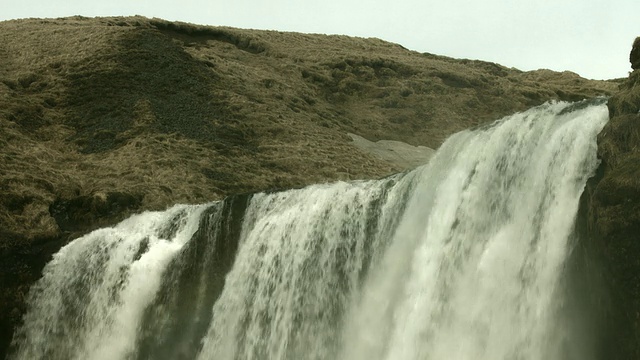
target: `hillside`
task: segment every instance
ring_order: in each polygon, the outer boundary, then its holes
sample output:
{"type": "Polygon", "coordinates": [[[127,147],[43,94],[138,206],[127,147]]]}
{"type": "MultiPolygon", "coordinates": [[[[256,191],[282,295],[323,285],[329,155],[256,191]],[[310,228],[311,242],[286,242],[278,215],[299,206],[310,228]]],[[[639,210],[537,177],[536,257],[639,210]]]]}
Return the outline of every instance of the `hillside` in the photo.
{"type": "Polygon", "coordinates": [[[570,72],[557,73],[547,70],[525,72],[482,61],[455,59],[410,51],[399,45],[372,39],[200,26],[142,18],[78,18],[36,19],[0,22],[0,289],[0,355],[4,350],[24,309],[24,296],[50,256],[67,241],[97,227],[109,225],[136,211],[164,208],[175,203],[197,203],[220,199],[228,194],[296,187],[318,182],[381,177],[404,169],[403,163],[389,161],[354,146],[351,133],[370,141],[389,140],[436,149],[453,132],[483,124],[553,99],[574,100],[613,94],[621,81],[591,81],[570,72]]]}

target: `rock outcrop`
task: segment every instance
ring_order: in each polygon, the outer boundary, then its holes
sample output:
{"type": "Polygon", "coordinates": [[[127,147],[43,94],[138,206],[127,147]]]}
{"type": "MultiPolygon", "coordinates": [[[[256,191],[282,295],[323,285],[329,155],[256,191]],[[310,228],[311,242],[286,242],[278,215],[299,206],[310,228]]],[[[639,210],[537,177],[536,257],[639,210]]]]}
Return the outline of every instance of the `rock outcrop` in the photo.
{"type": "Polygon", "coordinates": [[[635,69],[608,102],[610,120],[598,137],[599,155],[602,160],[598,174],[588,184],[584,206],[588,215],[587,228],[590,235],[592,250],[604,265],[605,282],[611,297],[607,312],[609,321],[616,325],[609,325],[611,333],[609,359],[640,359],[640,69],[638,69],[640,37],[635,40],[630,59],[635,69]]]}
{"type": "Polygon", "coordinates": [[[639,70],[640,68],[640,38],[636,38],[636,39],[633,44],[631,53],[630,54],[630,59],[631,65],[633,70],[639,70]]]}
{"type": "MultiPolygon", "coordinates": [[[[389,140],[436,149],[448,135],[551,100],[576,100],[614,93],[617,82],[586,80],[571,72],[558,73],[547,70],[524,72],[487,62],[456,59],[414,52],[383,40],[198,26],[143,18],[72,18],[62,19],[34,19],[0,22],[0,263],[0,358],[11,338],[14,327],[25,310],[24,296],[52,254],[68,241],[98,227],[110,225],[136,211],[160,209],[176,203],[196,203],[215,200],[234,193],[303,186],[310,183],[385,176],[403,167],[358,149],[347,134],[351,133],[371,141],[389,140]]],[[[611,101],[621,116],[618,135],[625,142],[636,138],[632,124],[634,99],[621,95],[611,101]]],[[[608,154],[633,153],[630,141],[603,148],[610,171],[635,171],[626,165],[634,160],[608,154]]],[[[637,178],[629,176],[608,186],[633,187],[637,178]]],[[[625,225],[613,222],[603,230],[625,225]]],[[[611,198],[626,202],[626,194],[611,198]]]]}

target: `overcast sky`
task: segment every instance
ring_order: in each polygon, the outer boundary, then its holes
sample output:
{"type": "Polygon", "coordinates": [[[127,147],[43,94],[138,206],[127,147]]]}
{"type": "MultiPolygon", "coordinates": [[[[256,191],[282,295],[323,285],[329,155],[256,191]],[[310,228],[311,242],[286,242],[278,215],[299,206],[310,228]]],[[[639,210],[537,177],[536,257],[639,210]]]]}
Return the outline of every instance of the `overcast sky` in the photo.
{"type": "Polygon", "coordinates": [[[311,33],[340,34],[364,37],[375,37],[400,44],[412,50],[459,58],[480,59],[524,70],[546,68],[558,71],[569,70],[588,78],[603,79],[626,77],[631,69],[628,58],[633,40],[640,35],[640,0],[442,0],[438,1],[426,0],[363,1],[351,0],[155,0],[0,0],[0,20],[35,17],[142,15],[202,24],[311,33]]]}

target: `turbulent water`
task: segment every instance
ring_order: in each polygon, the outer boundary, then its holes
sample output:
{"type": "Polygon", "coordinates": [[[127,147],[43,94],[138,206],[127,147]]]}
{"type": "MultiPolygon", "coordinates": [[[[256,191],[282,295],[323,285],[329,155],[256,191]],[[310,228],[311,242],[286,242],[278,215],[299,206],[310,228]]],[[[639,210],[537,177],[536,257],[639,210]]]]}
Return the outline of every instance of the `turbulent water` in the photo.
{"type": "Polygon", "coordinates": [[[589,347],[568,315],[567,291],[563,285],[569,256],[574,242],[573,232],[579,198],[587,180],[597,168],[596,137],[608,119],[606,105],[551,103],[508,117],[486,127],[458,133],[446,141],[428,165],[381,180],[317,185],[297,190],[232,197],[220,202],[195,206],[180,205],[163,212],[137,214],[114,227],[98,230],[65,246],[45,268],[43,277],[31,290],[24,324],[14,336],[13,359],[455,359],[494,360],[589,359],[589,347]]]}

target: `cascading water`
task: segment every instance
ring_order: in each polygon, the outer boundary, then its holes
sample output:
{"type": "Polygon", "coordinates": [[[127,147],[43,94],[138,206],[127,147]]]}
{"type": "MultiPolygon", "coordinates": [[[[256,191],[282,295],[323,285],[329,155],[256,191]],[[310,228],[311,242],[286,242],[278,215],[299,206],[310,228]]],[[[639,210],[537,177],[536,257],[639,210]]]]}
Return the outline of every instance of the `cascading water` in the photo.
{"type": "Polygon", "coordinates": [[[166,211],[137,215],[112,228],[95,231],[65,246],[45,268],[43,278],[31,289],[28,312],[13,341],[14,359],[475,359],[589,359],[588,347],[574,333],[564,314],[565,292],[561,286],[580,196],[586,181],[597,168],[596,137],[608,119],[606,105],[550,103],[498,121],[488,127],[460,132],[446,141],[430,163],[413,171],[376,181],[340,182],[275,193],[231,197],[222,202],[196,206],[177,206],[166,211]]]}

